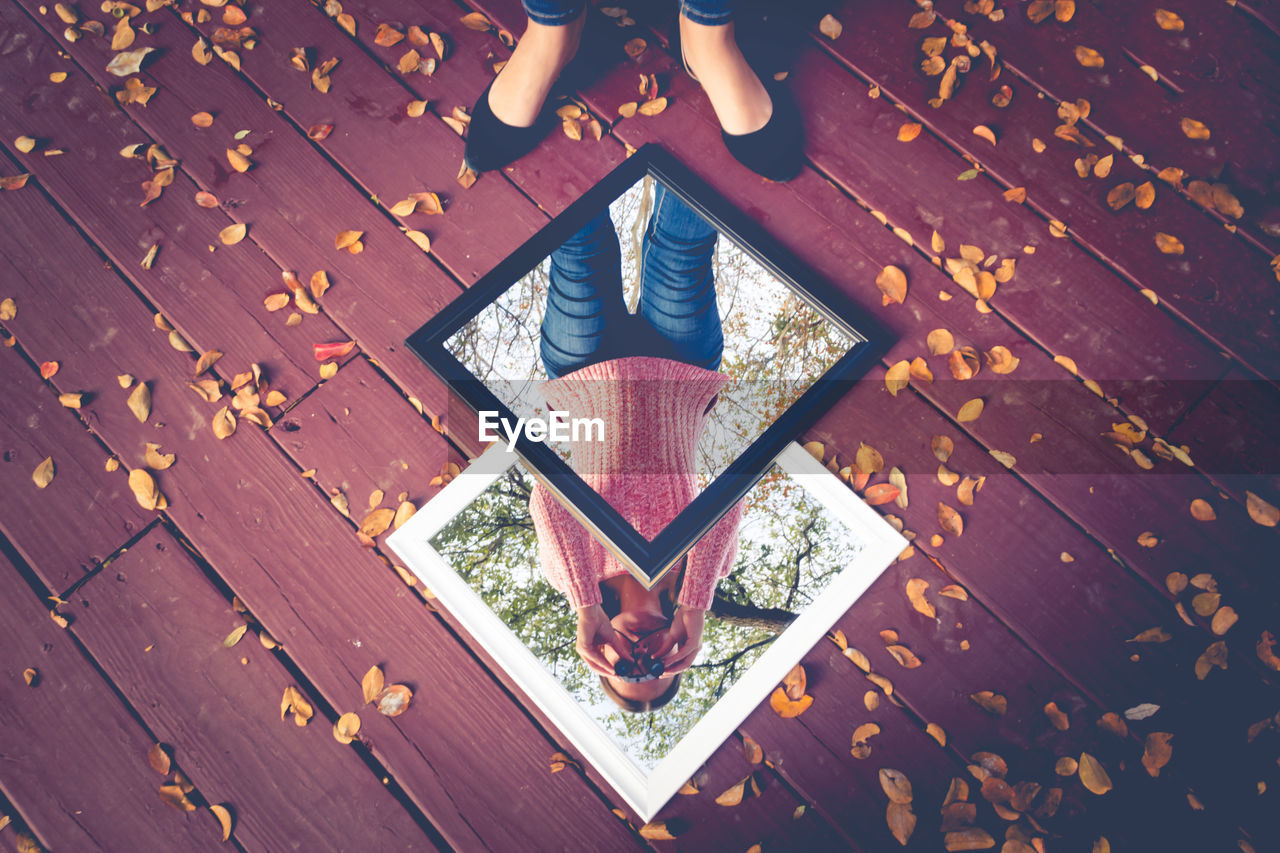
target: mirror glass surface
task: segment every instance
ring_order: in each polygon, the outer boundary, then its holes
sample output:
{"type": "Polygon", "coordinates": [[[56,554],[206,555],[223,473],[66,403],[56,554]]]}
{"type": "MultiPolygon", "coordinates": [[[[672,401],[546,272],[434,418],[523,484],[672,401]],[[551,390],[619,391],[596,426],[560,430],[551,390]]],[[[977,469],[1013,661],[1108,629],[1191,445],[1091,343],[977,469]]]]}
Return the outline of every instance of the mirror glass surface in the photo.
{"type": "Polygon", "coordinates": [[[718,581],[706,615],[701,648],[671,701],[658,709],[639,713],[626,711],[606,694],[599,676],[588,669],[575,651],[575,609],[541,569],[538,539],[530,508],[535,479],[522,462],[514,463],[429,539],[430,545],[630,759],[645,773],[651,771],[701,718],[736,684],[786,627],[799,617],[841,571],[853,569],[870,541],[816,499],[794,478],[775,464],[744,499],[731,571],[718,581]]]}
{"type": "MultiPolygon", "coordinates": [[[[445,343],[447,350],[517,416],[528,419],[548,419],[552,410],[566,413],[564,436],[551,435],[545,443],[650,542],[691,498],[710,484],[855,343],[855,339],[813,307],[750,253],[649,173],[616,198],[589,223],[483,309],[445,343]],[[617,500],[618,489],[644,488],[635,478],[689,478],[694,494],[682,494],[672,506],[642,512],[617,500]]],[[[497,424],[490,435],[508,437],[497,424]]]]}

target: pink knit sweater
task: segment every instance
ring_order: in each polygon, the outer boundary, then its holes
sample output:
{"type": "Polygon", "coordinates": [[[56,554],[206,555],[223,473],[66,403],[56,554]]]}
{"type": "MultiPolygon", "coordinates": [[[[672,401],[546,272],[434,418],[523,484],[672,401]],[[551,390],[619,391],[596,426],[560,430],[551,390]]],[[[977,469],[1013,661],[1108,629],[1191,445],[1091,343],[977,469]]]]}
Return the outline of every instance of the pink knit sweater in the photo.
{"type": "MultiPolygon", "coordinates": [[[[578,441],[571,445],[572,466],[582,479],[615,508],[643,537],[652,540],[698,493],[694,467],[696,446],[705,425],[707,405],[729,379],[722,374],[672,360],[652,357],[625,357],[588,366],[544,385],[544,395],[550,408],[568,412],[570,417],[602,418],[605,441],[578,441]]],[[[530,509],[538,539],[541,566],[549,581],[577,608],[601,603],[600,581],[627,571],[554,496],[537,484],[533,490],[530,509]]],[[[710,606],[718,580],[728,575],[737,551],[737,532],[743,509],[739,502],[688,552],[683,582],[677,604],[706,611],[710,606]]]]}

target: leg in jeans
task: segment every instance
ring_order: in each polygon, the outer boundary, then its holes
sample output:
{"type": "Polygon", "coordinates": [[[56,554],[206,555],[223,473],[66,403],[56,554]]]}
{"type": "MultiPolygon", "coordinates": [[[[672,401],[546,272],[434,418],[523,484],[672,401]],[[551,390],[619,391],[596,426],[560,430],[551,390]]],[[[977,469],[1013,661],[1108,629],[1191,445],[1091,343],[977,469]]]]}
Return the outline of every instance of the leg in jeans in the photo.
{"type": "Polygon", "coordinates": [[[665,341],[675,359],[713,370],[719,369],[723,348],[723,336],[712,270],[712,261],[718,234],[712,225],[659,184],[656,188],[654,209],[644,236],[642,251],[640,313],[665,341]]]}
{"type": "Polygon", "coordinates": [[[620,330],[629,318],[622,296],[620,247],[613,223],[606,208],[551,254],[550,284],[541,332],[540,350],[545,371],[549,379],[555,379],[580,368],[612,357],[619,344],[620,330]]]}

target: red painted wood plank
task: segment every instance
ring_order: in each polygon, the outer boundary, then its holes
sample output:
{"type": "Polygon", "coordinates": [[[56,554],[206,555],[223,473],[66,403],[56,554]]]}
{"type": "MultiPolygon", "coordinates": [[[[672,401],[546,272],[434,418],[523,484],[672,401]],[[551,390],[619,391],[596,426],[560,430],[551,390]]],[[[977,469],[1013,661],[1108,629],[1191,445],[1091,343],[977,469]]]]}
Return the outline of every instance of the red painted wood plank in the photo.
{"type": "Polygon", "coordinates": [[[329,495],[336,488],[349,499],[351,515],[358,521],[368,510],[369,497],[376,489],[384,493],[383,506],[397,507],[400,493],[419,508],[440,489],[428,484],[450,462],[465,465],[465,460],[436,434],[428,422],[418,415],[390,383],[385,380],[365,360],[357,359],[343,367],[337,376],[293,408],[275,427],[272,435],[301,470],[315,469],[314,481],[329,495]]]}
{"type": "MultiPolygon", "coordinates": [[[[211,302],[208,290],[182,285],[148,295],[186,332],[188,306],[173,299],[175,291],[199,303],[198,320],[229,304],[239,313],[191,338],[236,354],[221,342],[247,326],[265,337],[271,328],[301,370],[314,371],[311,343],[355,337],[431,412],[447,420],[451,404],[441,382],[401,345],[405,337],[457,293],[456,285],[322,157],[289,122],[264,105],[222,62],[201,68],[186,57],[190,45],[162,41],[171,59],[155,61],[158,77],[147,75],[170,98],[157,97],[144,108],[133,107],[132,117],[183,162],[170,194],[191,175],[197,184],[178,193],[188,199],[197,187],[217,194],[238,220],[251,225],[246,242],[216,255],[255,260],[255,270],[221,274],[229,289],[211,302]],[[324,312],[293,329],[282,328],[288,311],[270,314],[260,302],[268,293],[280,291],[282,269],[295,270],[305,279],[316,269],[326,269],[333,286],[320,301],[324,312]],[[228,173],[225,151],[239,129],[259,130],[258,167],[244,174],[228,173]],[[370,250],[357,256],[333,250],[334,235],[347,228],[364,229],[370,250]],[[224,122],[202,133],[188,118],[199,110],[216,111],[224,122]],[[422,283],[412,288],[395,286],[393,299],[387,289],[408,276],[422,283]],[[187,79],[193,72],[206,72],[195,80],[187,79]]],[[[57,88],[45,80],[46,71],[68,67],[52,55],[52,35],[42,36],[18,8],[9,8],[0,19],[41,49],[38,68],[24,73],[39,92],[57,88]]],[[[136,141],[142,134],[118,109],[86,94],[80,102],[92,105],[95,121],[120,124],[122,140],[136,141]]],[[[102,70],[106,58],[85,39],[69,47],[102,86],[115,86],[118,80],[102,70]]],[[[185,211],[219,217],[221,226],[188,230],[203,253],[229,219],[222,213],[190,207],[185,211]]],[[[262,351],[247,357],[263,363],[274,381],[286,380],[262,351]]],[[[159,29],[156,38],[177,39],[179,25],[159,29]]],[[[80,198],[69,192],[58,199],[74,210],[80,198]]],[[[190,267],[189,259],[169,255],[177,271],[190,267]]],[[[108,224],[86,223],[89,233],[110,232],[108,224]]],[[[134,256],[116,260],[121,267],[133,270],[134,256]]],[[[116,155],[101,151],[94,158],[107,163],[116,155]]],[[[72,66],[66,87],[81,79],[72,66]]],[[[83,126],[72,122],[63,137],[83,126]]],[[[297,397],[292,380],[283,387],[297,397]]]]}
{"type": "MultiPolygon", "coordinates": [[[[1040,501],[1007,474],[989,473],[989,480],[971,508],[956,504],[954,491],[925,476],[911,491],[910,506],[899,513],[909,528],[919,531],[922,543],[937,531],[945,540],[932,551],[949,573],[1036,651],[1106,708],[1119,711],[1148,701],[1161,706],[1159,730],[1180,732],[1188,748],[1183,766],[1197,792],[1236,790],[1235,794],[1215,802],[1217,808],[1258,831],[1268,824],[1245,793],[1255,780],[1237,770],[1239,761],[1259,773],[1269,773],[1230,732],[1249,725],[1246,718],[1276,701],[1276,688],[1263,685],[1242,656],[1230,670],[1199,681],[1190,672],[1191,663],[1215,638],[1206,631],[1186,631],[1163,645],[1139,647],[1137,664],[1128,658],[1136,649],[1126,641],[1145,629],[1160,625],[1171,631],[1178,623],[1171,606],[1118,568],[1092,539],[1040,501]],[[936,515],[938,500],[960,509],[966,525],[960,537],[939,530],[936,515]],[[1202,732],[1205,718],[1222,722],[1213,734],[1202,732]],[[1235,697],[1223,709],[1219,689],[1235,697]],[[1072,557],[1069,563],[1059,559],[1063,551],[1072,557]]],[[[904,394],[892,399],[881,389],[864,383],[819,422],[810,436],[842,450],[846,460],[861,441],[877,447],[887,462],[910,472],[933,464],[929,437],[937,433],[936,414],[904,394]]],[[[947,466],[971,474],[991,470],[983,449],[954,434],[957,449],[947,466]]],[[[1135,731],[1144,731],[1144,724],[1130,724],[1135,731]]],[[[1245,610],[1249,601],[1233,598],[1245,610]]]]}
{"type": "MultiPolygon", "coordinates": [[[[982,16],[967,14],[957,0],[944,0],[936,5],[937,11],[968,25],[970,37],[992,41],[1006,65],[1059,100],[1090,99],[1093,109],[1087,121],[1101,132],[1122,136],[1129,151],[1140,154],[1156,170],[1169,166],[1180,167],[1193,178],[1222,178],[1252,203],[1246,206],[1246,220],[1253,235],[1274,247],[1277,227],[1273,203],[1264,210],[1256,202],[1269,193],[1277,165],[1273,112],[1245,78],[1227,76],[1219,92],[1199,92],[1180,98],[1147,77],[1125,53],[1131,28],[1121,27],[1090,4],[1078,3],[1072,21],[1064,25],[1051,20],[1032,26],[1022,9],[1009,9],[1003,21],[995,25],[982,16]],[[1187,138],[1179,128],[1183,117],[1195,118],[1218,130],[1211,144],[1187,138]],[[1106,64],[1100,69],[1085,68],[1076,61],[1073,50],[1081,43],[1102,53],[1106,64]]],[[[904,25],[911,10],[903,12],[904,25]]]]}
{"type": "Polygon", "coordinates": [[[211,812],[184,814],[163,803],[157,791],[165,779],[150,768],[146,756],[154,741],[79,649],[69,632],[55,626],[46,609],[6,555],[0,554],[0,645],[3,660],[0,683],[0,788],[44,847],[53,850],[166,850],[215,850],[221,848],[218,822],[211,812]],[[30,687],[24,682],[23,669],[36,668],[38,680],[30,687]]]}
{"type": "Polygon", "coordinates": [[[11,147],[15,135],[24,134],[46,140],[49,148],[65,146],[67,154],[49,157],[39,151],[13,155],[21,167],[5,166],[5,172],[29,171],[81,228],[92,235],[110,261],[162,312],[193,347],[221,349],[231,364],[260,363],[274,385],[296,397],[315,382],[311,341],[341,339],[341,333],[323,316],[311,317],[297,329],[285,329],[283,315],[267,315],[260,299],[280,286],[280,271],[249,243],[210,252],[209,245],[219,245],[218,231],[234,222],[225,211],[200,208],[191,201],[198,188],[180,168],[162,198],[143,209],[137,206],[143,195],[138,183],[151,177],[151,169],[137,161],[121,159],[118,152],[127,146],[151,141],[68,61],[59,57],[57,44],[38,29],[17,6],[0,7],[0,122],[15,131],[2,141],[11,147]],[[141,270],[140,263],[151,245],[161,245],[152,270],[141,270]],[[64,83],[51,83],[47,76],[56,70],[69,73],[64,83]]]}
{"type": "MultiPolygon", "coordinates": [[[[885,93],[907,106],[915,120],[924,122],[950,145],[980,163],[1003,187],[1024,187],[1028,205],[1045,217],[1066,222],[1074,239],[1137,285],[1156,293],[1162,304],[1219,339],[1240,334],[1238,291],[1250,290],[1263,299],[1269,291],[1268,255],[1228,233],[1194,205],[1115,150],[1102,137],[1086,127],[1081,131],[1094,148],[1089,151],[1053,136],[1053,129],[1062,123],[1055,104],[1035,96],[1034,89],[1008,74],[988,84],[984,67],[973,70],[950,103],[937,110],[926,103],[937,94],[937,79],[923,76],[915,59],[922,39],[942,32],[940,24],[929,30],[910,30],[901,24],[898,7],[881,3],[856,8],[858,18],[879,35],[873,39],[843,36],[834,42],[817,37],[842,62],[879,84],[885,93]],[[1155,204],[1143,212],[1131,204],[1117,214],[1105,203],[1108,191],[1126,181],[1136,185],[1150,180],[1158,184],[1155,204]],[[1116,158],[1109,177],[1080,179],[1072,162],[1088,153],[1116,158]],[[1182,237],[1189,252],[1174,258],[1160,252],[1153,237],[1157,230],[1182,237]],[[1006,109],[998,109],[990,102],[990,94],[1004,84],[1012,85],[1015,97],[1006,109]],[[978,125],[993,129],[999,141],[994,147],[971,132],[978,125]],[[1034,139],[1044,141],[1044,153],[1034,154],[1034,139]]],[[[1131,297],[1111,309],[1134,313],[1134,329],[1149,348],[1163,351],[1167,342],[1186,338],[1183,325],[1156,315],[1131,297]]],[[[880,146],[923,164],[940,146],[925,138],[907,144],[881,137],[880,146]]],[[[951,172],[936,171],[934,180],[944,185],[951,172]]],[[[856,11],[848,5],[836,14],[851,18],[856,11]]],[[[1171,379],[1182,378],[1166,369],[1161,374],[1171,379]]],[[[1035,316],[1024,321],[1035,332],[1035,316]]],[[[1013,217],[1013,207],[996,206],[1013,217]]]]}
{"type": "MultiPolygon", "coordinates": [[[[546,215],[536,212],[500,174],[484,177],[465,192],[453,181],[462,157],[463,141],[438,118],[459,106],[469,111],[492,75],[493,62],[508,52],[495,38],[462,27],[458,8],[438,3],[435,9],[405,0],[381,0],[344,4],[343,10],[357,21],[354,41],[316,6],[303,0],[287,0],[254,9],[252,24],[259,34],[259,45],[244,57],[245,72],[261,89],[285,105],[285,112],[303,128],[322,121],[335,124],[335,131],[319,145],[363,185],[378,194],[389,208],[419,182],[439,190],[448,211],[441,217],[411,217],[421,227],[440,232],[432,252],[466,284],[472,281],[542,224],[546,215]],[[394,23],[402,33],[411,25],[442,35],[449,47],[433,76],[399,74],[395,63],[411,46],[407,40],[387,49],[373,42],[380,23],[394,23]],[[308,77],[287,66],[288,49],[303,42],[319,56],[342,56],[341,73],[334,72],[334,93],[324,96],[310,87],[308,77]],[[419,119],[407,119],[402,108],[414,97],[429,101],[429,112],[419,119]],[[502,230],[493,231],[494,211],[504,211],[502,230]],[[477,243],[475,234],[487,235],[477,243]]],[[[505,172],[523,187],[536,186],[542,209],[554,214],[583,193],[601,175],[623,158],[618,147],[592,141],[574,142],[561,133],[551,133],[534,157],[524,158],[505,172]]]]}
{"type": "MultiPolygon", "coordinates": [[[[85,413],[105,442],[121,454],[160,434],[165,452],[177,453],[177,464],[155,476],[169,503],[167,514],[278,641],[329,704],[343,706],[367,669],[375,663],[416,691],[413,709],[395,720],[383,717],[364,721],[372,751],[451,844],[496,846],[597,844],[625,849],[636,840],[603,808],[596,793],[580,781],[558,776],[545,783],[546,757],[557,749],[389,568],[356,542],[354,529],[316,488],[306,484],[269,435],[244,422],[228,440],[218,441],[206,425],[217,404],[204,403],[184,387],[190,372],[188,357],[173,352],[120,280],[100,268],[76,263],[71,240],[63,238],[69,249],[61,255],[82,283],[83,317],[59,316],[60,323],[28,330],[24,338],[39,346],[52,337],[64,342],[67,366],[54,378],[79,389],[103,390],[115,383],[116,365],[126,359],[153,388],[154,419],[171,427],[142,426],[117,398],[101,392],[85,413]],[[93,337],[82,330],[90,323],[111,322],[120,332],[87,359],[75,348],[93,337]],[[561,807],[579,812],[570,827],[549,819],[561,807]]],[[[59,294],[50,291],[38,310],[55,317],[59,294]]],[[[35,233],[57,234],[51,223],[35,221],[35,233]]]]}
{"type": "MultiPolygon", "coordinates": [[[[103,467],[109,455],[70,410],[64,409],[15,348],[0,351],[0,383],[6,391],[0,405],[0,446],[4,447],[0,469],[0,530],[50,589],[61,593],[135,535],[151,520],[133,500],[123,473],[108,473],[103,467]],[[47,487],[38,489],[31,477],[46,456],[52,458],[56,474],[47,487]],[[69,523],[77,529],[74,536],[64,535],[69,523]]],[[[10,262],[11,240],[0,234],[0,275],[8,288],[22,277],[10,262]]],[[[24,313],[20,296],[18,317],[4,324],[20,336],[25,325],[41,322],[32,312],[24,313]]]]}
{"type": "MultiPolygon", "coordinates": [[[[1232,371],[1203,399],[1173,431],[1172,439],[1188,445],[1201,467],[1212,472],[1214,481],[1240,501],[1245,501],[1245,491],[1251,491],[1274,505],[1280,505],[1280,455],[1275,442],[1275,425],[1280,422],[1280,397],[1271,386],[1256,380],[1240,371],[1232,371]]],[[[1275,537],[1246,529],[1256,535],[1246,538],[1248,545],[1266,555],[1275,537]]]]}
{"type": "MultiPolygon", "coordinates": [[[[320,707],[305,728],[278,716],[279,699],[287,686],[299,687],[314,702],[309,686],[299,684],[283,663],[257,641],[257,629],[249,630],[233,648],[224,648],[222,640],[245,621],[203,574],[197,562],[166,529],[153,529],[101,574],[76,591],[69,607],[77,615],[71,630],[126,697],[158,740],[173,747],[174,755],[207,800],[224,804],[235,814],[235,839],[246,847],[263,850],[344,848],[417,850],[435,847],[431,838],[382,783],[378,766],[367,767],[354,748],[337,743],[331,731],[333,722],[320,707]]],[[[375,711],[364,703],[356,684],[334,709],[337,713],[356,712],[367,721],[375,711]]]]}

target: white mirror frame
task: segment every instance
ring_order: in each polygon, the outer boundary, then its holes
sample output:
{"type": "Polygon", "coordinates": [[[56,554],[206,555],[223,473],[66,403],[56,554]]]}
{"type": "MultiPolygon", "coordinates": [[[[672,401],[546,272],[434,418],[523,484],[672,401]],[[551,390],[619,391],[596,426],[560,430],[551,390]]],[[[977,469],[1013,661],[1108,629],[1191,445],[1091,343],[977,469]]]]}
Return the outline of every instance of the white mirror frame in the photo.
{"type": "Polygon", "coordinates": [[[429,540],[476,499],[520,458],[498,441],[453,480],[386,541],[408,567],[546,715],[579,753],[647,823],[773,690],[789,670],[808,652],[909,543],[849,488],[797,443],[789,444],[774,461],[813,498],[858,534],[864,546],[855,561],[832,579],[824,591],[772,643],[715,705],[698,721],[652,771],[647,772],[627,755],[431,545],[429,540]]]}

